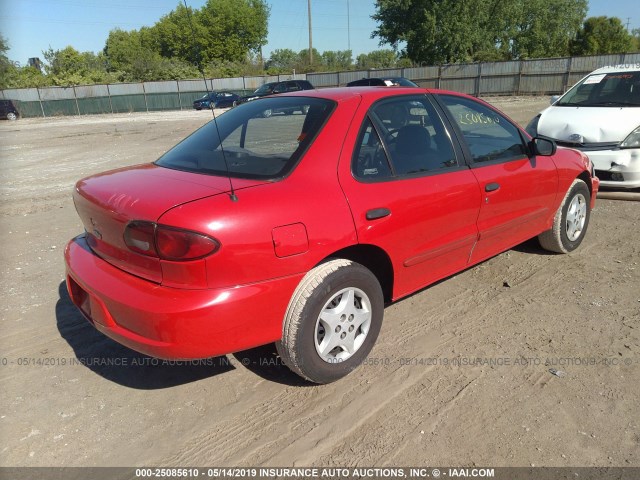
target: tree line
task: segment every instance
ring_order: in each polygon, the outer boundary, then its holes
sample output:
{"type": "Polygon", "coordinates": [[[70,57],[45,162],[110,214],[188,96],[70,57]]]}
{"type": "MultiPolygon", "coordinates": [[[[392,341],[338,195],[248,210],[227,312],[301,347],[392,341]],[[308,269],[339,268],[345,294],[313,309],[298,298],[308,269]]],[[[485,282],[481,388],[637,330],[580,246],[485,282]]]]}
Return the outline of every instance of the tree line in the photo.
{"type": "Polygon", "coordinates": [[[376,12],[373,17],[379,25],[372,35],[402,51],[411,61],[431,65],[449,63],[522,59],[634,52],[640,50],[640,28],[628,33],[620,19],[613,17],[592,17],[585,20],[588,8],[588,0],[376,0],[376,12]]]}
{"type": "Polygon", "coordinates": [[[20,67],[7,59],[8,41],[0,35],[0,88],[18,88],[44,86],[188,79],[204,75],[215,78],[255,75],[401,67],[451,63],[634,52],[640,50],[640,28],[628,33],[619,17],[586,17],[587,0],[435,0],[376,0],[374,19],[378,25],[371,35],[380,40],[380,46],[392,46],[354,57],[349,50],[317,52],[314,48],[311,62],[308,50],[276,49],[264,60],[261,49],[267,44],[269,10],[266,0],[208,0],[202,8],[194,9],[180,4],[152,26],[130,31],[115,29],[110,32],[101,52],[80,52],[71,46],[58,50],[43,51],[44,63],[43,69],[30,66],[20,67]]]}

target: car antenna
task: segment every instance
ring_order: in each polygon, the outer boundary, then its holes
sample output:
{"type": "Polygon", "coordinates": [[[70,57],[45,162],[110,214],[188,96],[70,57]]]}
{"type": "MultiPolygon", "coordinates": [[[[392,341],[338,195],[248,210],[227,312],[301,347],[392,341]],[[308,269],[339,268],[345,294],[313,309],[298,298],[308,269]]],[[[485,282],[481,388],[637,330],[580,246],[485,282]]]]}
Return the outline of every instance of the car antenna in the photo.
{"type": "MultiPolygon", "coordinates": [[[[188,6],[187,5],[186,0],[183,0],[187,15],[192,35],[192,41],[196,65],[203,78],[208,98],[210,93],[207,83],[206,77],[202,66],[200,50],[197,45],[196,41],[195,30],[192,21],[192,16],[188,6]]],[[[230,199],[235,202],[239,200],[234,189],[227,160],[225,151],[219,129],[216,116],[213,108],[211,108],[214,123],[220,146],[221,151],[230,188],[230,199]]]]}

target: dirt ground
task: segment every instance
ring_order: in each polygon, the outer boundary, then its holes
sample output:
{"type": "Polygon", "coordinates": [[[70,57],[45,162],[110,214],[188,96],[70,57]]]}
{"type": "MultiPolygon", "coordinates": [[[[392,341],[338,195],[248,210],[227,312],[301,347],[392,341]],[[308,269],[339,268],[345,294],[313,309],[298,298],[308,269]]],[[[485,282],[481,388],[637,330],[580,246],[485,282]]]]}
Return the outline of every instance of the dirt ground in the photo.
{"type": "MultiPolygon", "coordinates": [[[[153,161],[166,149],[211,118],[207,112],[187,111],[74,118],[31,119],[0,123],[1,206],[0,244],[2,305],[0,347],[0,466],[465,466],[640,466],[640,240],[640,210],[638,202],[599,200],[583,245],[571,255],[549,255],[531,241],[388,307],[380,337],[366,364],[346,378],[328,386],[308,386],[280,365],[271,346],[195,364],[164,364],[126,349],[96,332],[76,311],[65,292],[63,250],[67,241],[83,231],[70,197],[74,183],[81,177],[124,165],[153,161]]],[[[548,103],[546,98],[489,99],[523,125],[548,103]]]]}

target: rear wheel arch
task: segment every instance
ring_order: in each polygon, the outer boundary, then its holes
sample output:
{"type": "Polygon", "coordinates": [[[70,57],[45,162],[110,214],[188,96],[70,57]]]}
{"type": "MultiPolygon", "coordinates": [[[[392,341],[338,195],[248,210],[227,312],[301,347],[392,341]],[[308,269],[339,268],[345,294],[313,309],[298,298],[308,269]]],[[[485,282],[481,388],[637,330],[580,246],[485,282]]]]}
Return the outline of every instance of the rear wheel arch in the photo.
{"type": "Polygon", "coordinates": [[[383,292],[385,303],[390,303],[393,298],[394,274],[393,266],[390,258],[386,251],[377,246],[369,244],[358,244],[344,248],[329,255],[322,260],[319,264],[331,259],[339,258],[352,261],[361,265],[368,269],[372,272],[379,282],[383,292]]]}

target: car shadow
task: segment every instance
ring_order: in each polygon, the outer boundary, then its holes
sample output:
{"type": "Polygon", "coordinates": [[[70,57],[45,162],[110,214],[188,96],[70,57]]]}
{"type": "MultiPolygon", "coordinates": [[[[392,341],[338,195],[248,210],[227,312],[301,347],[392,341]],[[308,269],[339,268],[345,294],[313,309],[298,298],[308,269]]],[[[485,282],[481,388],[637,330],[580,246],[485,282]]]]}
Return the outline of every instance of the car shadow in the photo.
{"type": "Polygon", "coordinates": [[[57,327],[61,335],[73,349],[77,362],[106,379],[127,387],[142,390],[152,390],[168,388],[197,381],[227,372],[235,368],[226,356],[190,361],[168,361],[150,357],[132,350],[110,339],[95,329],[83,316],[72,302],[67,291],[65,281],[59,285],[59,297],[55,308],[57,327]]]}
{"type": "Polygon", "coordinates": [[[539,242],[536,237],[534,237],[512,248],[512,250],[523,253],[532,254],[543,256],[548,256],[559,255],[561,254],[556,253],[546,250],[541,247],[539,242]]]}
{"type": "Polygon", "coordinates": [[[304,379],[291,371],[284,363],[278,355],[274,343],[272,343],[251,349],[234,353],[233,356],[246,368],[258,376],[268,381],[278,383],[289,386],[304,387],[318,385],[304,379]]]}

